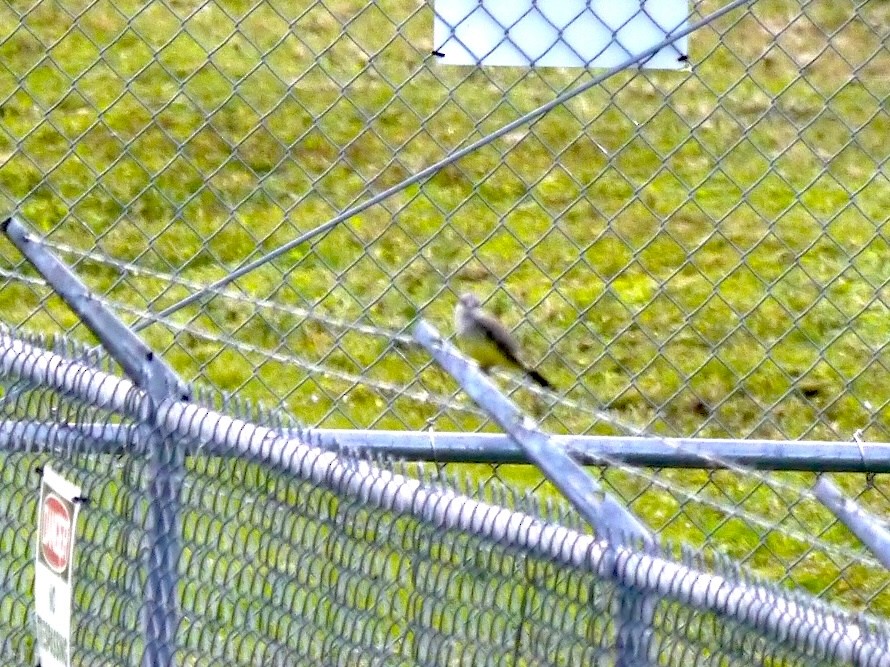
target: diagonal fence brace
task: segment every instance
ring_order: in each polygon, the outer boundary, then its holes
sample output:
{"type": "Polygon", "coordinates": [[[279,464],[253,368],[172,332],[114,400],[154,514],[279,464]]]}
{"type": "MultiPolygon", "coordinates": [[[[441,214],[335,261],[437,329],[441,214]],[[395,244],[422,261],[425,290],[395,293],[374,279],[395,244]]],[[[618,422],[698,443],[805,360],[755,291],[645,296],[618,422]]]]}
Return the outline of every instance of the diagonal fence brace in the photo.
{"type": "Polygon", "coordinates": [[[654,537],[629,510],[604,491],[600,486],[565,449],[554,444],[547,434],[538,429],[534,420],[523,414],[517,405],[502,393],[496,385],[471,361],[459,353],[454,346],[446,342],[432,326],[421,320],[414,329],[413,336],[461,386],[466,393],[522,448],[529,460],[538,466],[551,483],[560,490],[585,520],[598,532],[609,535],[636,538],[649,545],[654,545],[654,537]]]}
{"type": "MultiPolygon", "coordinates": [[[[471,399],[514,439],[527,456],[568,500],[601,537],[619,544],[638,541],[651,551],[658,545],[648,529],[623,505],[606,492],[565,449],[553,443],[549,436],[538,428],[534,420],[523,414],[517,405],[502,393],[477,365],[463,356],[428,323],[420,319],[413,331],[414,337],[461,386],[471,399]]],[[[650,664],[647,654],[651,638],[655,599],[630,588],[623,588],[617,597],[618,615],[616,667],[644,667],[650,664]]]]}
{"type": "Polygon", "coordinates": [[[135,384],[146,392],[158,403],[170,397],[186,400],[190,397],[189,389],[162,358],[154,354],[152,350],[112,312],[93,296],[88,288],[75,274],[32,235],[20,218],[14,216],[0,223],[0,229],[98,339],[102,345],[135,384]]]}
{"type": "Polygon", "coordinates": [[[93,296],[88,287],[31,233],[18,217],[13,216],[0,224],[0,229],[84,323],[137,387],[144,390],[149,399],[146,403],[145,428],[140,428],[150,448],[150,465],[147,489],[148,499],[145,559],[146,574],[141,620],[144,638],[142,667],[173,667],[175,651],[175,638],[180,618],[177,601],[178,567],[182,549],[179,522],[179,492],[184,474],[184,452],[174,440],[161,434],[157,417],[157,407],[168,400],[189,401],[191,391],[163,359],[157,355],[105,305],[93,296]]]}
{"type": "Polygon", "coordinates": [[[814,493],[821,503],[826,507],[854,534],[868,547],[885,568],[890,569],[890,533],[877,518],[868,513],[852,500],[845,497],[839,488],[825,477],[820,477],[814,488],[814,493]]]}

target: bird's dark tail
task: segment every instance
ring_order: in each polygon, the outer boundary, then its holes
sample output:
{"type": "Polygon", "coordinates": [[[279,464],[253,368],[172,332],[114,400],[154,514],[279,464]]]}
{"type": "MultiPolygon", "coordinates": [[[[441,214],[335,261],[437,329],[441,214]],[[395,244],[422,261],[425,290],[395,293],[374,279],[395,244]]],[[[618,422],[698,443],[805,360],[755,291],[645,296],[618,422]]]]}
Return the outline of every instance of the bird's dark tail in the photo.
{"type": "Polygon", "coordinates": [[[540,373],[536,370],[532,369],[526,369],[526,373],[530,379],[542,387],[548,389],[552,389],[553,387],[552,383],[548,380],[540,373]]]}

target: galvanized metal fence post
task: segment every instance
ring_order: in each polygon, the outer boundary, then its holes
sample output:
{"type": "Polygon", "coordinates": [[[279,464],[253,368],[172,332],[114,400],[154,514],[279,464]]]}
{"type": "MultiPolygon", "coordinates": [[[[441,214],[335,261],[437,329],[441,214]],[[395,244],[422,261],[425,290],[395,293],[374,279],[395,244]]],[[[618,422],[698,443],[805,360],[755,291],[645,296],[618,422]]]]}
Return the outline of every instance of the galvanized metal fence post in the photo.
{"type": "Polygon", "coordinates": [[[167,364],[153,353],[125,324],[92,295],[80,279],[31,235],[21,221],[14,217],[2,222],[2,231],[92,332],[133,382],[147,393],[147,410],[139,416],[141,434],[149,450],[147,532],[145,541],[146,575],[141,618],[144,641],[142,667],[168,667],[174,664],[175,636],[179,623],[177,598],[178,568],[181,551],[179,496],[184,470],[184,450],[172,439],[161,434],[156,418],[158,405],[168,400],[188,400],[191,392],[167,364]]]}
{"type": "MultiPolygon", "coordinates": [[[[181,553],[179,493],[184,475],[184,455],[173,438],[161,436],[155,431],[148,441],[151,447],[148,489],[146,573],[142,620],[145,640],[142,663],[143,667],[164,667],[174,665],[175,637],[180,620],[177,598],[178,566],[181,553]]],[[[157,428],[152,414],[152,429],[157,428]]],[[[158,407],[153,403],[152,410],[158,407]]]]}
{"type": "MultiPolygon", "coordinates": [[[[468,395],[502,428],[519,444],[531,461],[537,465],[550,482],[560,490],[584,519],[595,529],[597,535],[615,545],[634,544],[652,549],[656,546],[655,537],[628,509],[603,490],[600,486],[566,450],[554,444],[547,434],[538,429],[534,421],[522,413],[475,364],[464,357],[453,346],[446,342],[432,326],[422,320],[414,327],[413,336],[461,386],[468,395]]],[[[655,598],[629,588],[621,588],[616,600],[618,621],[616,644],[616,667],[645,667],[651,664],[648,655],[655,598]]]]}

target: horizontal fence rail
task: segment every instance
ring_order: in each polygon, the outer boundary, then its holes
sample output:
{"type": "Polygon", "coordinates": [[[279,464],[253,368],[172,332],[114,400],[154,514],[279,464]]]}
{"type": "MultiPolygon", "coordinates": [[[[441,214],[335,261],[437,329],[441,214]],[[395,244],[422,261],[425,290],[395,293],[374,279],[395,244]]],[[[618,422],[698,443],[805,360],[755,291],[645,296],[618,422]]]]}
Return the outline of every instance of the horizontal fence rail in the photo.
{"type": "MultiPolygon", "coordinates": [[[[774,441],[711,439],[666,439],[662,437],[554,435],[549,436],[553,442],[584,464],[597,464],[618,461],[631,466],[677,468],[723,468],[732,464],[752,469],[783,471],[890,473],[890,443],[850,443],[822,441],[774,441]]],[[[429,431],[425,432],[312,428],[312,439],[321,447],[365,452],[377,456],[388,456],[407,461],[431,461],[443,463],[466,463],[513,464],[530,462],[520,446],[505,434],[429,431]]],[[[109,424],[64,424],[24,420],[1,420],[0,425],[0,451],[64,451],[73,447],[84,437],[90,442],[90,451],[99,454],[133,452],[132,427],[109,424]]],[[[186,456],[196,453],[185,447],[186,456]]]]}

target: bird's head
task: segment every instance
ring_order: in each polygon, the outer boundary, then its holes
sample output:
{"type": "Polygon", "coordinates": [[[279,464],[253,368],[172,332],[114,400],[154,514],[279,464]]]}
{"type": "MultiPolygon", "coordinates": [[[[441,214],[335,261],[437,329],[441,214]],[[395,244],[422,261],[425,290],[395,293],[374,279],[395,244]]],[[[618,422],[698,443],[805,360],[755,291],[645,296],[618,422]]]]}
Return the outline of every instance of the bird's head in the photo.
{"type": "Polygon", "coordinates": [[[474,309],[480,307],[480,301],[474,294],[470,293],[463,293],[459,298],[459,304],[465,308],[470,309],[474,309]]]}

